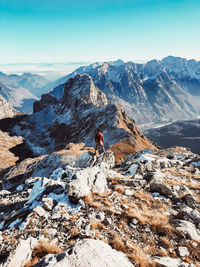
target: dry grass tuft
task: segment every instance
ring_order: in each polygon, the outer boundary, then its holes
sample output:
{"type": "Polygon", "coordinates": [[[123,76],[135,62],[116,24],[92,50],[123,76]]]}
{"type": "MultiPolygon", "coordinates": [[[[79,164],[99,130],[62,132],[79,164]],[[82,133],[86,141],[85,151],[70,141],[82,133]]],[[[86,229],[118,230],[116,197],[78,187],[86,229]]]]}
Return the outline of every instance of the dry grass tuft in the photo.
{"type": "Polygon", "coordinates": [[[28,226],[32,228],[36,225],[36,221],[31,219],[30,219],[27,225],[28,226]]]}
{"type": "Polygon", "coordinates": [[[104,210],[104,212],[111,214],[115,214],[116,212],[116,210],[112,207],[106,207],[102,210],[104,210]]]}
{"type": "Polygon", "coordinates": [[[121,251],[125,253],[126,251],[126,247],[123,241],[122,240],[122,239],[119,234],[115,233],[112,234],[112,240],[111,238],[110,245],[115,249],[121,251]]]}
{"type": "Polygon", "coordinates": [[[115,177],[113,178],[107,177],[107,181],[112,183],[114,185],[118,184],[119,180],[123,178],[119,177],[115,177]]]}
{"type": "Polygon", "coordinates": [[[121,194],[125,193],[124,192],[124,187],[121,185],[115,185],[114,190],[121,194]]]}
{"type": "Polygon", "coordinates": [[[10,243],[13,244],[17,242],[17,239],[13,237],[10,239],[10,243]]]}
{"type": "Polygon", "coordinates": [[[45,239],[40,239],[37,244],[34,248],[32,254],[32,259],[25,264],[24,267],[31,267],[38,263],[41,258],[48,254],[56,254],[62,252],[61,248],[53,242],[49,242],[49,240],[45,239]]]}
{"type": "Polygon", "coordinates": [[[70,240],[69,240],[67,244],[68,244],[68,246],[74,245],[76,242],[76,240],[72,239],[70,240]]]}
{"type": "Polygon", "coordinates": [[[73,227],[75,228],[70,229],[70,234],[72,237],[77,236],[80,232],[79,228],[77,227],[73,227]]]}
{"type": "Polygon", "coordinates": [[[168,248],[172,248],[173,247],[170,241],[165,237],[160,237],[161,246],[168,249],[168,248]]]}
{"type": "Polygon", "coordinates": [[[105,199],[106,200],[102,200],[102,204],[108,207],[111,207],[112,205],[112,204],[109,200],[105,199]]]}
{"type": "Polygon", "coordinates": [[[76,221],[78,218],[78,213],[73,213],[71,217],[72,222],[73,221],[76,221]]]}
{"type": "Polygon", "coordinates": [[[192,192],[193,196],[196,201],[200,203],[200,195],[195,192],[192,192]]]}
{"type": "Polygon", "coordinates": [[[41,233],[42,234],[46,237],[49,235],[49,230],[46,228],[42,230],[41,233]]]}
{"type": "Polygon", "coordinates": [[[2,200],[0,203],[0,205],[8,205],[8,201],[6,200],[2,200]]]}
{"type": "Polygon", "coordinates": [[[61,248],[56,245],[55,243],[49,242],[49,240],[43,239],[42,239],[38,241],[38,243],[34,249],[32,255],[33,258],[41,258],[48,254],[56,254],[62,252],[61,248]]]}
{"type": "Polygon", "coordinates": [[[191,257],[196,260],[199,261],[200,261],[200,242],[197,241],[196,243],[198,244],[196,247],[192,241],[190,241],[186,244],[188,249],[190,253],[190,257],[191,257]]]}
{"type": "Polygon", "coordinates": [[[165,212],[165,207],[160,209],[161,210],[152,208],[147,204],[143,202],[132,203],[131,208],[130,208],[126,211],[124,213],[125,216],[131,218],[135,218],[143,225],[149,224],[150,226],[157,234],[162,235],[170,236],[174,230],[175,230],[173,226],[171,226],[169,222],[169,217],[163,212],[163,208],[165,212]]]}
{"type": "Polygon", "coordinates": [[[100,202],[99,203],[100,199],[99,195],[95,193],[90,193],[92,194],[89,194],[83,197],[83,202],[84,200],[85,204],[95,208],[100,208],[102,206],[100,202]]]}
{"type": "Polygon", "coordinates": [[[155,202],[155,201],[151,194],[143,190],[136,190],[135,192],[134,190],[134,195],[132,195],[138,199],[142,199],[146,202],[155,202]]]}
{"type": "Polygon", "coordinates": [[[26,229],[26,232],[29,233],[34,233],[38,232],[38,229],[37,229],[29,228],[31,229],[26,229]]]}
{"type": "Polygon", "coordinates": [[[145,249],[140,247],[138,244],[134,244],[130,239],[126,238],[121,238],[119,234],[115,233],[111,233],[111,239],[109,243],[114,249],[124,252],[131,261],[131,262],[137,266],[142,267],[143,267],[155,266],[156,265],[147,258],[145,249]]]}
{"type": "Polygon", "coordinates": [[[120,230],[124,229],[124,228],[127,224],[127,222],[123,220],[122,220],[118,222],[118,227],[120,230]]]}
{"type": "Polygon", "coordinates": [[[104,224],[100,223],[100,222],[95,220],[91,220],[90,222],[90,226],[92,230],[96,230],[94,229],[99,230],[105,230],[106,228],[104,224]]]}
{"type": "Polygon", "coordinates": [[[39,262],[39,258],[37,257],[36,257],[32,259],[23,266],[26,267],[31,267],[35,265],[35,264],[39,262]]]}

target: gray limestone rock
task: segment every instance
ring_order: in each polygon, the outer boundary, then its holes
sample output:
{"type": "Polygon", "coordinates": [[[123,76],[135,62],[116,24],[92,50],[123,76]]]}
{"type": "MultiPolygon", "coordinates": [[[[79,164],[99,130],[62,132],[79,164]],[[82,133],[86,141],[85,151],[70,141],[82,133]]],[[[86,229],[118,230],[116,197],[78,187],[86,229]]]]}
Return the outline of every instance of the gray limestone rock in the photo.
{"type": "Polygon", "coordinates": [[[190,266],[193,267],[187,263],[184,262],[178,258],[164,257],[154,257],[154,260],[157,264],[157,266],[162,267],[188,267],[190,266]]]}
{"type": "Polygon", "coordinates": [[[168,196],[166,197],[172,196],[174,195],[171,189],[167,186],[165,184],[152,182],[150,185],[150,191],[153,192],[157,192],[161,194],[161,195],[168,196]]]}
{"type": "Polygon", "coordinates": [[[86,152],[82,154],[78,157],[78,158],[74,166],[76,168],[83,168],[90,167],[93,161],[94,157],[94,155],[90,152],[86,152]]]}
{"type": "Polygon", "coordinates": [[[42,199],[43,207],[45,210],[50,211],[53,209],[54,204],[54,200],[51,198],[47,198],[43,197],[42,199]]]}
{"type": "Polygon", "coordinates": [[[176,226],[176,229],[181,231],[188,236],[191,240],[195,240],[199,241],[200,239],[200,233],[196,228],[194,224],[188,221],[182,220],[177,220],[176,222],[178,226],[177,228],[176,226]]]}
{"type": "Polygon", "coordinates": [[[97,192],[102,193],[108,190],[106,177],[104,173],[99,166],[95,166],[90,168],[89,167],[81,170],[76,170],[72,177],[72,180],[68,183],[67,187],[68,195],[73,198],[78,199],[92,192],[97,192]]]}
{"type": "Polygon", "coordinates": [[[189,252],[187,248],[187,247],[180,246],[179,248],[178,246],[178,255],[181,257],[185,257],[189,256],[189,252]]]}
{"type": "Polygon", "coordinates": [[[115,163],[115,158],[113,152],[111,150],[107,150],[98,157],[95,163],[95,165],[102,165],[100,164],[104,163],[103,165],[107,167],[108,169],[114,167],[115,163]]]}
{"type": "Polygon", "coordinates": [[[36,238],[30,237],[26,240],[22,240],[17,247],[14,252],[11,252],[11,253],[6,261],[2,266],[3,267],[23,267],[27,261],[28,262],[31,259],[32,251],[35,246],[36,246],[37,242],[36,238]]]}
{"type": "Polygon", "coordinates": [[[69,251],[69,255],[67,252],[55,255],[48,255],[42,259],[39,263],[34,266],[37,267],[46,267],[44,266],[53,267],[83,267],[115,267],[113,266],[122,267],[133,267],[133,264],[129,260],[125,254],[117,251],[111,248],[110,246],[99,240],[87,239],[77,242],[69,251]]]}

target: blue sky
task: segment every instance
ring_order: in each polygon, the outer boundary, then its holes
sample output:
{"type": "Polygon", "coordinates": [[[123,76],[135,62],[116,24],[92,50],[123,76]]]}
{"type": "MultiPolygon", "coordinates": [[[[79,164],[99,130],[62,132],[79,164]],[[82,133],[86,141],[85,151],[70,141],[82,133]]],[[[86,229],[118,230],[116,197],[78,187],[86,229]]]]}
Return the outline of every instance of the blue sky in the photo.
{"type": "Polygon", "coordinates": [[[178,56],[200,60],[200,0],[102,0],[98,1],[94,0],[22,0],[0,0],[0,63],[33,62],[78,62],[80,61],[89,62],[115,60],[120,58],[126,61],[131,60],[149,60],[153,58],[161,59],[166,56],[171,55],[178,56]]]}

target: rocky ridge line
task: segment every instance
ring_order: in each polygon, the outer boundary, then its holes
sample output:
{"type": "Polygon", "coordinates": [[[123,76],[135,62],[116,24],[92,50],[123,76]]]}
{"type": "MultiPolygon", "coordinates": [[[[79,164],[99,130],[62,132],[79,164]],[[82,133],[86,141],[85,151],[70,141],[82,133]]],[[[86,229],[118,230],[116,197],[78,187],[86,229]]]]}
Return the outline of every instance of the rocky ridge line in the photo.
{"type": "Polygon", "coordinates": [[[40,101],[34,102],[34,113],[23,120],[14,128],[15,134],[24,137],[27,143],[36,155],[40,155],[52,152],[63,147],[70,142],[76,143],[83,142],[88,146],[94,146],[94,136],[97,128],[100,127],[105,137],[105,145],[108,149],[109,145],[113,151],[118,151],[118,161],[132,152],[150,147],[153,148],[153,144],[143,135],[136,125],[134,120],[130,119],[121,108],[109,102],[104,93],[95,86],[92,79],[88,74],[83,75],[78,75],[74,78],[70,79],[65,85],[63,97],[59,100],[50,94],[43,95],[40,101]]]}

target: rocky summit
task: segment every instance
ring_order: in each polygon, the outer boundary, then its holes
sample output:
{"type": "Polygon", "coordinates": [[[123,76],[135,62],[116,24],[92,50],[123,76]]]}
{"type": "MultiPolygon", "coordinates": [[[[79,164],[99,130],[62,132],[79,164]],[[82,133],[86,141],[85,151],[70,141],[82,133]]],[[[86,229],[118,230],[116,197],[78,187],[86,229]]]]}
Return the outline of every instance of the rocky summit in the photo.
{"type": "Polygon", "coordinates": [[[50,94],[43,95],[40,101],[34,102],[34,113],[30,115],[22,115],[12,118],[5,118],[0,121],[0,143],[3,151],[0,168],[0,267],[116,267],[146,267],[150,266],[179,267],[191,267],[200,266],[200,156],[185,148],[177,147],[161,149],[144,136],[135,123],[119,106],[110,103],[103,92],[98,89],[89,75],[83,74],[70,79],[66,83],[62,97],[58,99],[50,94]],[[105,152],[96,154],[94,148],[94,134],[99,126],[105,137],[105,152]]]}
{"type": "Polygon", "coordinates": [[[94,146],[94,136],[98,127],[100,127],[104,135],[106,148],[110,148],[116,155],[116,159],[118,160],[129,154],[149,147],[154,148],[152,142],[145,137],[136,125],[134,120],[130,119],[122,109],[118,106],[109,102],[104,93],[95,86],[91,77],[88,74],[78,75],[74,78],[72,78],[66,83],[62,98],[58,99],[50,94],[42,95],[41,100],[34,103],[34,112],[31,116],[26,117],[12,129],[15,135],[23,136],[30,149],[37,155],[49,153],[62,148],[69,142],[78,143],[83,142],[88,146],[94,146]]]}
{"type": "Polygon", "coordinates": [[[10,118],[20,114],[20,112],[14,109],[0,94],[0,119],[10,118]]]}
{"type": "Polygon", "coordinates": [[[200,266],[200,157],[183,148],[178,147],[162,150],[142,150],[130,155],[119,163],[116,163],[113,152],[108,150],[98,158],[83,144],[70,144],[66,149],[32,159],[27,159],[11,167],[1,171],[0,210],[0,267],[38,266],[101,267],[158,266],[175,267],[182,266],[189,267],[200,266]]]}

